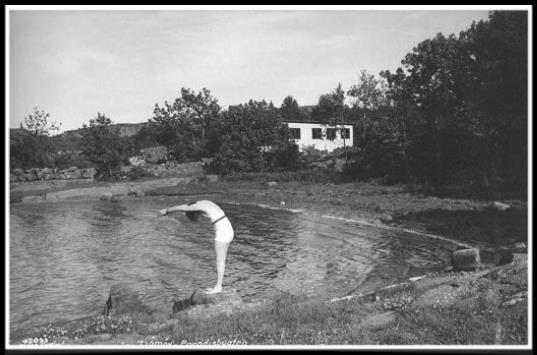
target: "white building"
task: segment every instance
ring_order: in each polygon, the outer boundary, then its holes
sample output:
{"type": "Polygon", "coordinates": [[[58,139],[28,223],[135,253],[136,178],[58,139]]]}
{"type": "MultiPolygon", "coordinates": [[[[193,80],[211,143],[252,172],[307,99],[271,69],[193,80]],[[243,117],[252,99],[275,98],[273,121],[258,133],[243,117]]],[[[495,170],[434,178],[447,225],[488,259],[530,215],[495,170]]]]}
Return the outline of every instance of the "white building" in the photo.
{"type": "Polygon", "coordinates": [[[332,127],[327,124],[308,122],[285,122],[288,126],[290,130],[290,136],[298,146],[300,151],[309,146],[313,146],[317,149],[322,150],[326,150],[330,152],[337,148],[343,148],[345,144],[348,147],[353,145],[353,125],[339,125],[336,127],[332,127]]]}

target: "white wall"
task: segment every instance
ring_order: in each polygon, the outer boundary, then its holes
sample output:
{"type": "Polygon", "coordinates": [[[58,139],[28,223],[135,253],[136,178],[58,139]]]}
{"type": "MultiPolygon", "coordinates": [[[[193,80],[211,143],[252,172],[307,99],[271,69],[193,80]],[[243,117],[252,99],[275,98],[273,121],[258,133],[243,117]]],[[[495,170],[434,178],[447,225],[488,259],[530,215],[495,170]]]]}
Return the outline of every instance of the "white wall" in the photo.
{"type": "MultiPolygon", "coordinates": [[[[301,138],[294,140],[301,152],[305,147],[313,145],[316,149],[323,150],[332,151],[337,148],[344,147],[344,143],[339,131],[337,131],[335,140],[330,140],[326,138],[326,128],[333,128],[329,126],[317,123],[288,122],[286,122],[289,128],[300,128],[301,132],[301,138]],[[312,128],[322,128],[323,135],[322,139],[312,139],[312,128]]],[[[345,139],[345,145],[348,147],[353,145],[353,125],[344,125],[345,128],[348,128],[350,133],[349,138],[345,139]]],[[[343,128],[339,124],[337,128],[343,128]]]]}

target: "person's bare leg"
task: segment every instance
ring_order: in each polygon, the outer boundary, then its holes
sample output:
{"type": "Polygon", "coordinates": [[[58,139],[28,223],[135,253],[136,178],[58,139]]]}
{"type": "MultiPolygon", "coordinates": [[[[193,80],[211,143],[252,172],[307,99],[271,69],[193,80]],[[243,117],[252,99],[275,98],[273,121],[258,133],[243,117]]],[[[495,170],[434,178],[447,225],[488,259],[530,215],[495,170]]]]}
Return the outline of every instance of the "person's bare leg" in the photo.
{"type": "Polygon", "coordinates": [[[229,242],[223,242],[215,241],[216,262],[217,272],[217,282],[214,288],[210,289],[206,289],[206,293],[209,294],[218,293],[222,291],[222,285],[224,276],[226,259],[229,242]]]}

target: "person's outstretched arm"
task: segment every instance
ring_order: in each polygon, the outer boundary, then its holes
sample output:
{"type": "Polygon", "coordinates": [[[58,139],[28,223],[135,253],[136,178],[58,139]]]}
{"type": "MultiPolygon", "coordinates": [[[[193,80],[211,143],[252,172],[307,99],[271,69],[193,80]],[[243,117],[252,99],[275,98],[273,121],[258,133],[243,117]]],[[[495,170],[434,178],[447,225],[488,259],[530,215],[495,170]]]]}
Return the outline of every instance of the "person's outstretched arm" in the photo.
{"type": "Polygon", "coordinates": [[[196,204],[189,205],[187,204],[181,204],[183,205],[172,206],[174,207],[167,208],[160,210],[160,215],[165,215],[170,212],[174,212],[178,211],[182,212],[193,211],[200,211],[199,207],[196,207],[196,204]]]}

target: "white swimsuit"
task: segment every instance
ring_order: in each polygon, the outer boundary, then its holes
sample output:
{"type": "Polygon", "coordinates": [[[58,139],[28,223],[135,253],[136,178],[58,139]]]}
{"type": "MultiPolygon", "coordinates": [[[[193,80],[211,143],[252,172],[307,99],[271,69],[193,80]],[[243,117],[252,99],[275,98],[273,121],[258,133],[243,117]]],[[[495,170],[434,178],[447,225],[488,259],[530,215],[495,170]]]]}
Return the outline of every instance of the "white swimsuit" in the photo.
{"type": "Polygon", "coordinates": [[[234,231],[231,224],[229,220],[226,216],[221,217],[223,218],[217,220],[213,223],[215,230],[215,241],[224,242],[230,242],[233,240],[234,236],[234,231]]]}

